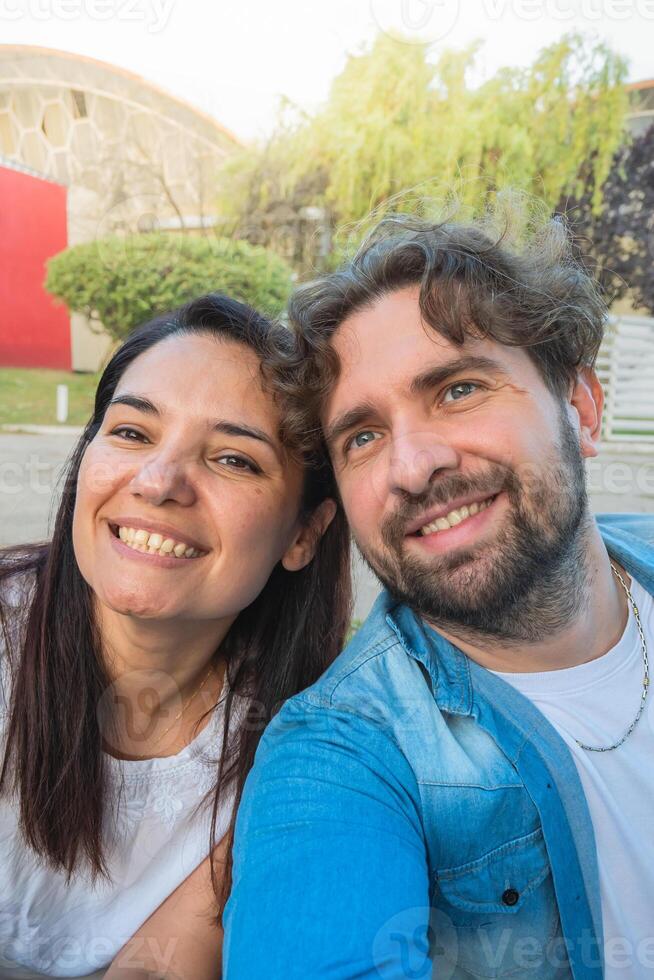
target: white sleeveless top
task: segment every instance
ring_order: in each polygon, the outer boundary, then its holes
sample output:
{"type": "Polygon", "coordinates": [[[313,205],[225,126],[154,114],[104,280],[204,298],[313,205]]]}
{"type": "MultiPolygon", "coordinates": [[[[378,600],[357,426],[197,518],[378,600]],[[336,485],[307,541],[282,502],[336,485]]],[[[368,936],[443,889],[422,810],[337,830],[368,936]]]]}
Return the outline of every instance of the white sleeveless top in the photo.
{"type": "MultiPolygon", "coordinates": [[[[102,977],[117,952],[161,903],[208,856],[212,797],[205,805],[201,801],[215,783],[222,741],[224,694],[209,721],[194,740],[175,756],[137,761],[122,761],[107,755],[109,792],[115,800],[118,795],[117,815],[106,835],[106,861],[111,880],[97,879],[94,885],[87,872],[78,873],[66,884],[65,875],[45,867],[19,834],[17,801],[0,798],[0,978],[69,977],[102,977]]],[[[8,695],[6,650],[0,630],[0,662],[4,676],[0,697],[0,745],[4,740],[8,695]]],[[[217,840],[227,831],[233,803],[232,796],[220,808],[216,830],[217,840]]],[[[9,601],[18,609],[25,609],[26,590],[13,589],[9,601]]]]}

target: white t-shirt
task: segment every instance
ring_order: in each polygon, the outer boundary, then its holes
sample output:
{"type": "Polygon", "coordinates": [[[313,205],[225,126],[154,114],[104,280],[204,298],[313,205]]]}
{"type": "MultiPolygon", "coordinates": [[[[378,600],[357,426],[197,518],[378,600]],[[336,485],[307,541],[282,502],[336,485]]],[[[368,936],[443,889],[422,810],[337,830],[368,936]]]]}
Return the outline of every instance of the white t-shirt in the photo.
{"type": "MultiPolygon", "coordinates": [[[[630,608],[629,620],[619,643],[599,659],[566,669],[527,674],[501,673],[497,674],[531,700],[542,712],[566,742],[574,758],[590,810],[597,844],[605,944],[606,980],[654,978],[654,689],[649,691],[643,716],[623,745],[607,753],[589,752],[576,745],[578,740],[594,746],[610,745],[620,739],[637,714],[643,686],[643,655],[634,615],[630,608]]],[[[637,582],[632,580],[631,591],[639,611],[649,654],[650,670],[654,676],[654,600],[637,582]]]]}
{"type": "MultiPolygon", "coordinates": [[[[76,874],[68,884],[65,875],[45,867],[24,841],[19,831],[16,801],[0,798],[0,978],[102,976],[118,951],[169,894],[209,855],[211,802],[196,809],[215,782],[222,741],[224,694],[209,721],[190,744],[175,756],[127,762],[106,755],[109,766],[109,792],[112,800],[120,793],[116,820],[108,821],[106,860],[111,880],[98,879],[94,885],[87,873],[76,874]]],[[[230,797],[221,807],[216,830],[219,839],[227,831],[233,801],[230,797]]],[[[0,733],[5,732],[6,706],[0,689],[0,733]]],[[[7,666],[0,633],[0,659],[7,666]]]]}

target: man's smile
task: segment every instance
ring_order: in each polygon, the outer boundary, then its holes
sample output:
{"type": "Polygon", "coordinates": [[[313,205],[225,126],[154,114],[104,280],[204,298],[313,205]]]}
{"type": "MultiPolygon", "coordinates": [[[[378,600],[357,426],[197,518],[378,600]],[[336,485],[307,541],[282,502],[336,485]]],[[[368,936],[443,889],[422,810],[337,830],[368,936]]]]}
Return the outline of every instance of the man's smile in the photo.
{"type": "Polygon", "coordinates": [[[469,546],[489,527],[507,495],[504,491],[494,495],[448,511],[442,515],[405,536],[405,541],[410,542],[411,551],[416,547],[421,551],[426,550],[432,553],[443,553],[451,549],[469,546]]]}

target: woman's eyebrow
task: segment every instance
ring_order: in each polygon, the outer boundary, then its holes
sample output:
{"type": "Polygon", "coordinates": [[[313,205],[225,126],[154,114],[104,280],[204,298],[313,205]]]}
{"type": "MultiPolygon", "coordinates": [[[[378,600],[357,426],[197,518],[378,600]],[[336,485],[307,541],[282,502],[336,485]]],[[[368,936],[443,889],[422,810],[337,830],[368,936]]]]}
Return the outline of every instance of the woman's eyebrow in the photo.
{"type": "Polygon", "coordinates": [[[161,414],[159,409],[148,398],[127,394],[114,397],[110,402],[109,406],[121,404],[130,407],[148,414],[159,416],[161,414]]]}
{"type": "MultiPolygon", "coordinates": [[[[227,435],[254,439],[269,445],[278,454],[278,447],[274,439],[261,429],[255,427],[233,422],[226,420],[219,420],[208,424],[209,429],[227,435]]],[[[128,394],[124,394],[111,399],[110,405],[122,404],[151,415],[161,416],[162,412],[154,403],[145,397],[128,394]]]]}
{"type": "Polygon", "coordinates": [[[211,425],[212,430],[227,435],[250,438],[263,442],[271,447],[277,453],[278,447],[272,438],[262,430],[253,427],[235,423],[225,420],[219,420],[211,425]]]}

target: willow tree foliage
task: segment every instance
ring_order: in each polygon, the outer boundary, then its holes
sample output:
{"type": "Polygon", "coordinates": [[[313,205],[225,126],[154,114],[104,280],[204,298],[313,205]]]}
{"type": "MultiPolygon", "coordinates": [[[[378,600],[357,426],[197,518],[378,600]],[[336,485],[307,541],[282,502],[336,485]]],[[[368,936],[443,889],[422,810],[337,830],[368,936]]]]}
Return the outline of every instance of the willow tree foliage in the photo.
{"type": "Polygon", "coordinates": [[[311,116],[295,113],[287,106],[271,139],[231,160],[224,175],[219,207],[240,237],[276,248],[304,272],[328,260],[334,230],[355,229],[357,236],[368,218],[387,209],[422,210],[426,201],[441,201],[453,195],[472,214],[485,210],[499,190],[508,186],[540,197],[552,207],[566,194],[574,196],[590,188],[593,209],[600,210],[602,187],[623,134],[626,108],[625,63],[604,45],[573,34],[543,50],[527,69],[503,69],[482,85],[471,84],[478,66],[479,44],[460,52],[445,51],[436,60],[429,49],[380,34],[371,49],[350,57],[342,73],[334,81],[327,103],[311,116]]]}

